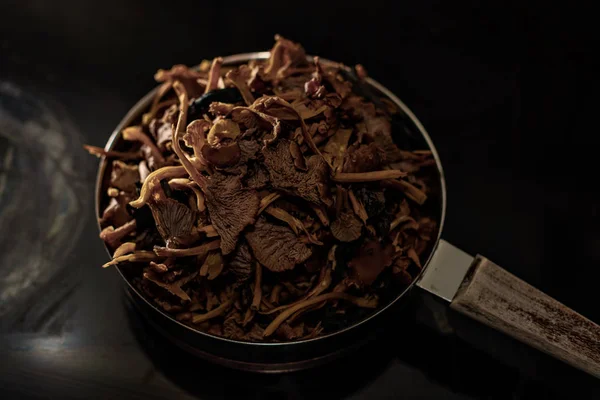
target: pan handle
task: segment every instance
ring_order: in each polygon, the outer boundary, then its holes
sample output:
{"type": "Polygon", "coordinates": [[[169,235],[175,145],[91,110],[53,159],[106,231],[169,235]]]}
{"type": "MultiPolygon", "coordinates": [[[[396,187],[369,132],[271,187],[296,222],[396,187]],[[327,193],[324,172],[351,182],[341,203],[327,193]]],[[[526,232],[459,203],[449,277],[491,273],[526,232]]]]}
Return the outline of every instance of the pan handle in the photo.
{"type": "Polygon", "coordinates": [[[458,269],[460,282],[455,293],[450,300],[450,308],[544,352],[592,375],[600,378],[600,326],[535,288],[484,257],[479,255],[473,258],[443,240],[439,246],[419,285],[423,288],[436,294],[436,283],[445,273],[447,278],[458,269]],[[467,274],[460,274],[460,263],[463,263],[463,271],[467,274]]]}

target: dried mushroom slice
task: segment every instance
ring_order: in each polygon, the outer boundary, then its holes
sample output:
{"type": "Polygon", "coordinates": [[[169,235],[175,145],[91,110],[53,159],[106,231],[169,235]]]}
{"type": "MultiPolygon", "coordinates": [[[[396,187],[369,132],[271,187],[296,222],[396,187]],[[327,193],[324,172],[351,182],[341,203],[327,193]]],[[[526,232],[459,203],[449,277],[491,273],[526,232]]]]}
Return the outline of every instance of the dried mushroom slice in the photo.
{"type": "Polygon", "coordinates": [[[191,301],[189,295],[181,288],[188,283],[196,277],[197,273],[193,273],[179,280],[172,283],[167,283],[163,281],[160,275],[151,270],[148,270],[142,274],[144,278],[165,289],[172,294],[178,297],[184,301],[191,301]]]}
{"type": "Polygon", "coordinates": [[[255,224],[253,229],[247,232],[245,236],[252,249],[252,251],[257,260],[268,269],[274,272],[279,272],[293,269],[296,265],[305,261],[311,256],[312,252],[305,244],[300,241],[289,227],[277,225],[268,222],[264,217],[260,217],[255,224]]]}
{"type": "Polygon", "coordinates": [[[224,255],[231,253],[236,247],[238,236],[246,227],[254,222],[259,206],[260,201],[255,191],[244,189],[242,186],[239,177],[218,174],[214,174],[211,178],[205,192],[208,211],[215,229],[221,237],[221,249],[224,255]]]}
{"type": "Polygon", "coordinates": [[[363,224],[351,210],[343,210],[340,214],[331,224],[331,232],[336,239],[343,242],[351,242],[361,237],[363,224]]]}
{"type": "Polygon", "coordinates": [[[163,192],[162,196],[155,196],[148,202],[153,215],[156,225],[158,231],[165,241],[169,244],[169,242],[176,238],[183,237],[190,234],[195,221],[194,214],[189,207],[175,200],[165,197],[163,192]]]}
{"type": "Polygon", "coordinates": [[[294,159],[290,150],[290,141],[285,139],[280,139],[274,145],[265,147],[262,151],[264,158],[264,163],[269,173],[271,183],[273,187],[304,199],[312,203],[330,205],[331,201],[329,197],[328,188],[328,166],[321,156],[311,156],[306,163],[308,170],[307,172],[300,171],[296,168],[294,159]]]}

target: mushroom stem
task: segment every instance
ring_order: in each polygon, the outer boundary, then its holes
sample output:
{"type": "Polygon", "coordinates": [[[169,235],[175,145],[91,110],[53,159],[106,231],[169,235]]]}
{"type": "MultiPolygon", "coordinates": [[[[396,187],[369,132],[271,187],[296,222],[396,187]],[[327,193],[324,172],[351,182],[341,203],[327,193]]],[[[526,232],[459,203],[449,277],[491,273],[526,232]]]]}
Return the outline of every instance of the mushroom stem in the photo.
{"type": "Polygon", "coordinates": [[[321,157],[322,155],[309,132],[305,122],[301,115],[298,112],[291,104],[280,98],[274,97],[277,101],[277,103],[291,110],[296,115],[298,120],[299,120],[302,133],[303,137],[305,141],[313,152],[321,157]]]}
{"type": "Polygon", "coordinates": [[[113,255],[113,259],[122,256],[126,254],[132,253],[135,251],[136,243],[132,242],[127,242],[122,244],[115,250],[115,251],[113,255]]]}
{"type": "Polygon", "coordinates": [[[276,193],[270,193],[270,194],[266,196],[260,200],[259,209],[257,213],[257,215],[261,214],[270,204],[281,197],[280,194],[276,193]]]}
{"type": "Polygon", "coordinates": [[[407,254],[410,259],[416,264],[419,269],[422,269],[422,266],[418,256],[416,252],[413,247],[412,247],[408,249],[407,254]]]}
{"type": "Polygon", "coordinates": [[[173,82],[171,79],[162,83],[157,92],[154,98],[149,112],[144,114],[142,117],[142,123],[147,126],[155,116],[158,110],[161,108],[159,102],[162,97],[172,88],[173,82]]]}
{"type": "Polygon", "coordinates": [[[187,118],[187,114],[189,106],[188,101],[188,96],[184,86],[181,82],[176,81],[173,86],[177,94],[180,104],[180,110],[176,127],[173,135],[172,144],[173,149],[184,167],[192,179],[197,183],[200,188],[205,188],[207,183],[206,180],[194,166],[189,159],[187,155],[182,150],[179,142],[181,138],[182,129],[186,126],[187,118]]]}
{"type": "Polygon", "coordinates": [[[273,334],[283,322],[288,319],[291,315],[300,310],[323,301],[338,299],[344,300],[352,303],[359,307],[368,308],[374,308],[377,306],[377,302],[372,299],[361,298],[348,295],[344,293],[328,293],[306,300],[284,311],[280,314],[268,325],[263,334],[263,337],[267,337],[273,334]]]}
{"type": "Polygon", "coordinates": [[[330,224],[330,222],[326,212],[323,208],[322,206],[316,205],[310,202],[310,206],[313,210],[319,219],[322,225],[328,227],[330,224]]]}
{"type": "Polygon", "coordinates": [[[246,311],[242,325],[244,327],[251,322],[255,314],[255,312],[253,309],[249,308],[246,311]]]}
{"type": "Polygon", "coordinates": [[[122,262],[145,262],[156,261],[162,257],[157,256],[154,252],[148,251],[140,251],[118,257],[117,257],[107,263],[103,264],[103,269],[113,265],[116,265],[122,262]]]}
{"type": "Polygon", "coordinates": [[[129,203],[133,207],[138,209],[145,205],[150,198],[153,191],[158,187],[160,187],[160,181],[163,179],[180,178],[186,175],[186,169],[182,166],[170,166],[168,167],[163,167],[149,174],[143,183],[139,198],[129,203]]]}
{"type": "Polygon", "coordinates": [[[331,275],[332,270],[330,267],[326,267],[321,270],[320,279],[316,286],[304,297],[307,299],[313,297],[322,293],[329,287],[332,281],[332,273],[331,275]]]}
{"type": "Polygon", "coordinates": [[[133,219],[121,226],[116,229],[114,227],[110,226],[102,230],[99,236],[104,241],[113,247],[115,247],[122,238],[135,231],[136,227],[136,221],[137,220],[133,219]]]}
{"type": "Polygon", "coordinates": [[[293,283],[286,281],[282,282],[282,283],[286,289],[291,295],[296,296],[303,296],[305,293],[305,291],[300,289],[293,284],[293,283]]]}
{"type": "Polygon", "coordinates": [[[257,262],[256,264],[255,277],[255,283],[254,287],[253,300],[250,308],[254,311],[258,310],[261,302],[262,296],[262,268],[261,264],[257,262]]]}
{"type": "Polygon", "coordinates": [[[220,71],[223,60],[220,56],[213,59],[209,72],[206,86],[205,90],[205,94],[213,90],[217,89],[220,76],[220,71]]]}
{"type": "Polygon", "coordinates": [[[159,69],[154,75],[154,79],[158,82],[163,82],[177,78],[192,79],[200,79],[206,77],[206,71],[201,70],[199,71],[191,69],[184,65],[180,64],[177,64],[172,66],[170,70],[159,69]]]}
{"type": "Polygon", "coordinates": [[[288,323],[292,324],[298,317],[306,313],[311,311],[315,311],[323,307],[326,303],[326,301],[324,301],[319,304],[316,304],[303,309],[298,311],[291,316],[288,321],[288,323]]]}
{"type": "MultiPolygon", "coordinates": [[[[200,271],[200,276],[206,276],[209,281],[213,280],[219,276],[223,269],[223,260],[221,255],[219,252],[209,253],[205,259],[200,271]]],[[[201,261],[202,256],[198,257],[201,261]]]]}
{"type": "Polygon", "coordinates": [[[228,79],[237,87],[241,94],[246,104],[249,106],[253,104],[255,100],[246,81],[248,74],[249,70],[247,66],[241,66],[237,69],[231,70],[227,72],[226,77],[228,79]]]}
{"type": "Polygon", "coordinates": [[[182,312],[180,313],[179,313],[175,316],[176,320],[181,322],[190,320],[192,316],[192,313],[190,312],[182,312]]]}
{"type": "Polygon", "coordinates": [[[193,280],[197,276],[197,272],[191,274],[177,281],[170,283],[163,282],[153,271],[147,271],[149,272],[144,272],[143,277],[148,280],[168,291],[172,294],[178,297],[184,301],[191,301],[189,295],[181,287],[193,280]]]}
{"type": "Polygon", "coordinates": [[[188,184],[192,182],[189,179],[185,178],[176,178],[169,180],[168,184],[171,188],[176,190],[188,188],[188,184]]]}
{"type": "Polygon", "coordinates": [[[269,299],[269,301],[274,304],[278,304],[279,302],[279,296],[283,287],[282,285],[278,283],[278,284],[275,285],[272,290],[269,299]]]}
{"type": "MultiPolygon", "coordinates": [[[[274,306],[269,300],[264,297],[261,300],[261,311],[263,308],[268,310],[274,308],[274,306]]],[[[263,311],[262,313],[264,313],[263,311]]]]}
{"type": "Polygon", "coordinates": [[[340,282],[333,288],[332,292],[335,293],[342,293],[348,290],[348,284],[346,280],[344,280],[340,282]]]}
{"type": "Polygon", "coordinates": [[[235,296],[232,296],[231,298],[216,308],[206,313],[202,314],[193,314],[192,321],[195,324],[199,324],[208,320],[219,316],[225,313],[231,306],[235,300],[235,296]]]}
{"type": "Polygon", "coordinates": [[[289,225],[297,236],[300,234],[300,230],[306,234],[308,242],[319,246],[323,246],[323,243],[318,240],[314,237],[310,233],[299,219],[295,217],[283,209],[274,206],[270,206],[264,211],[268,214],[289,225]]]}
{"type": "Polygon", "coordinates": [[[204,195],[202,193],[199,189],[195,187],[197,185],[193,184],[195,185],[188,185],[189,188],[195,193],[197,201],[197,205],[198,211],[203,212],[206,208],[204,195]]]}
{"type": "Polygon", "coordinates": [[[301,221],[294,217],[290,214],[281,208],[276,207],[272,206],[267,207],[265,211],[268,214],[285,223],[293,230],[296,235],[299,235],[301,230],[305,230],[305,229],[301,221]]]}
{"type": "Polygon", "coordinates": [[[332,178],[333,181],[343,183],[347,183],[368,182],[394,179],[406,176],[408,174],[402,171],[396,170],[381,170],[377,171],[354,173],[339,173],[335,174],[332,178]]]}
{"type": "MultiPolygon", "coordinates": [[[[401,224],[408,221],[412,221],[416,225],[416,221],[410,216],[406,215],[401,215],[393,220],[390,225],[390,232],[392,231],[401,224]]],[[[417,227],[418,229],[418,224],[417,227]]]]}
{"type": "Polygon", "coordinates": [[[298,300],[290,304],[287,304],[274,308],[262,313],[262,314],[267,315],[272,314],[279,311],[287,309],[301,303],[310,298],[320,294],[328,288],[332,281],[331,268],[327,267],[322,269],[320,274],[319,281],[308,293],[298,300]]]}
{"type": "Polygon", "coordinates": [[[180,257],[206,255],[209,251],[218,249],[220,245],[220,239],[218,239],[199,246],[185,249],[175,249],[164,247],[154,246],[154,253],[159,256],[164,257],[180,257]]]}

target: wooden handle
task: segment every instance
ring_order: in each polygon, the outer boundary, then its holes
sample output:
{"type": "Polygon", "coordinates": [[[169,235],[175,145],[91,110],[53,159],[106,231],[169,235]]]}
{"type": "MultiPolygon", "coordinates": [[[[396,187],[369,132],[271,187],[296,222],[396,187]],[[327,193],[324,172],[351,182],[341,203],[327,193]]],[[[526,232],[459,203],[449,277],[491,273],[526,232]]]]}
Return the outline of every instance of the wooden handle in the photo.
{"type": "Polygon", "coordinates": [[[477,256],[471,269],[464,280],[451,303],[451,308],[507,334],[520,341],[600,378],[600,326],[555,300],[483,257],[477,256]]]}

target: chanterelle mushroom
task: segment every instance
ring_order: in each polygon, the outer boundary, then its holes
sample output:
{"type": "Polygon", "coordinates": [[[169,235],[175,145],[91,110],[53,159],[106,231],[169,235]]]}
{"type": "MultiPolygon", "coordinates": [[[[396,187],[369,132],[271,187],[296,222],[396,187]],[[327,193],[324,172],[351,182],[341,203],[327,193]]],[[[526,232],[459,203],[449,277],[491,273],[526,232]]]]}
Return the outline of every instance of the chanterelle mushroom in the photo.
{"type": "Polygon", "coordinates": [[[235,249],[238,237],[243,230],[249,225],[253,223],[257,214],[260,201],[257,195],[254,191],[243,189],[239,178],[234,176],[230,176],[219,174],[214,174],[211,178],[205,194],[207,202],[208,212],[211,217],[213,225],[221,238],[221,247],[223,254],[229,254],[235,249]]]}
{"type": "Polygon", "coordinates": [[[223,140],[227,139],[232,140],[236,140],[240,134],[240,129],[238,124],[233,121],[229,119],[217,119],[214,123],[209,132],[207,138],[208,144],[213,147],[219,145],[223,140]]]}

